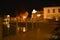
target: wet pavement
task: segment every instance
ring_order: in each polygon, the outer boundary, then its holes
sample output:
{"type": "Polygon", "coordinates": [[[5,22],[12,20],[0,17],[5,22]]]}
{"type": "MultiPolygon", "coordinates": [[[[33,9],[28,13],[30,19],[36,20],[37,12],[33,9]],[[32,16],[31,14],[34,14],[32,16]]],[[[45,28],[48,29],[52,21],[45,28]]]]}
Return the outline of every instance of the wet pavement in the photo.
{"type": "Polygon", "coordinates": [[[18,34],[8,36],[3,38],[3,40],[49,40],[50,37],[52,33],[51,32],[56,28],[57,24],[57,22],[45,22],[47,23],[42,23],[38,24],[41,26],[35,28],[34,26],[31,30],[24,32],[26,33],[20,32],[16,33],[18,34]]]}

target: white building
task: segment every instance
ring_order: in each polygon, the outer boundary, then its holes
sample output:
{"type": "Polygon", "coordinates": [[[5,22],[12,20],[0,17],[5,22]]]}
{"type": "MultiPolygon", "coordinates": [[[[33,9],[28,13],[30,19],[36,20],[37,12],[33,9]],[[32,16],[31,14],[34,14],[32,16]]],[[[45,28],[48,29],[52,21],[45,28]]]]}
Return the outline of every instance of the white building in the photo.
{"type": "Polygon", "coordinates": [[[38,11],[34,10],[32,12],[31,20],[34,21],[35,21],[35,22],[40,20],[42,15],[42,11],[38,11]]]}
{"type": "Polygon", "coordinates": [[[46,7],[42,10],[44,10],[44,19],[51,19],[55,18],[57,20],[59,17],[60,19],[60,7],[46,7]]]}

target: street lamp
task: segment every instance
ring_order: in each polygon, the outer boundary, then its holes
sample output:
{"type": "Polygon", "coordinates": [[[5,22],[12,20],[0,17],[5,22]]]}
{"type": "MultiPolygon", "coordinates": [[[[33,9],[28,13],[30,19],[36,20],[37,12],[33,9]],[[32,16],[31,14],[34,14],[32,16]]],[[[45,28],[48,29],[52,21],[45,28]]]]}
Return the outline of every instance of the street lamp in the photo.
{"type": "Polygon", "coordinates": [[[34,9],[33,8],[32,15],[32,30],[33,28],[33,19],[34,15],[37,11],[34,9]]]}
{"type": "Polygon", "coordinates": [[[36,13],[37,12],[34,8],[32,12],[32,13],[36,13]]]}
{"type": "Polygon", "coordinates": [[[7,17],[10,17],[10,15],[7,15],[7,17]]]}

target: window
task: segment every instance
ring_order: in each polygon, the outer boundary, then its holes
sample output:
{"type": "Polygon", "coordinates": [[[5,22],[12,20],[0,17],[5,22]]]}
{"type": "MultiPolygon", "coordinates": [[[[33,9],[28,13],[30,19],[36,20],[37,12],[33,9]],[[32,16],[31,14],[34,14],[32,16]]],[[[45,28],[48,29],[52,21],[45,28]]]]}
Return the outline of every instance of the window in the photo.
{"type": "Polygon", "coordinates": [[[55,13],[55,9],[53,9],[53,13],[55,13]]]}
{"type": "Polygon", "coordinates": [[[50,13],[50,10],[48,8],[48,13],[50,13]]]}
{"type": "Polygon", "coordinates": [[[60,9],[58,9],[58,12],[60,12],[60,9]]]}

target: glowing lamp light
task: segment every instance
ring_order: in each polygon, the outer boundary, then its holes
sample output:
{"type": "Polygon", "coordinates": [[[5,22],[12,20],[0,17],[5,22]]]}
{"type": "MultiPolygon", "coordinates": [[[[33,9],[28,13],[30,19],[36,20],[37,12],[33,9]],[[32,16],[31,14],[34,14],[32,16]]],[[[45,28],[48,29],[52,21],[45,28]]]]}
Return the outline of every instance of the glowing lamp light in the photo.
{"type": "Polygon", "coordinates": [[[10,17],[10,15],[7,15],[7,17],[10,17]]]}
{"type": "Polygon", "coordinates": [[[27,16],[23,16],[24,20],[26,17],[27,16]]]}
{"type": "Polygon", "coordinates": [[[6,21],[7,21],[7,19],[3,19],[6,21]]]}
{"type": "Polygon", "coordinates": [[[36,13],[37,12],[34,8],[32,12],[32,13],[36,13]]]}
{"type": "Polygon", "coordinates": [[[38,14],[36,15],[39,17],[42,15],[38,14]]]}
{"type": "Polygon", "coordinates": [[[17,29],[17,32],[19,32],[19,26],[17,29]]]}
{"type": "Polygon", "coordinates": [[[5,24],[9,24],[9,22],[5,22],[5,24]]]}
{"type": "Polygon", "coordinates": [[[26,28],[24,26],[23,28],[23,32],[26,32],[26,28]]]}
{"type": "Polygon", "coordinates": [[[7,27],[10,28],[10,25],[8,23],[7,27]]]}

